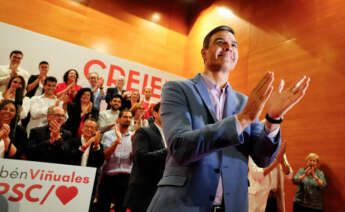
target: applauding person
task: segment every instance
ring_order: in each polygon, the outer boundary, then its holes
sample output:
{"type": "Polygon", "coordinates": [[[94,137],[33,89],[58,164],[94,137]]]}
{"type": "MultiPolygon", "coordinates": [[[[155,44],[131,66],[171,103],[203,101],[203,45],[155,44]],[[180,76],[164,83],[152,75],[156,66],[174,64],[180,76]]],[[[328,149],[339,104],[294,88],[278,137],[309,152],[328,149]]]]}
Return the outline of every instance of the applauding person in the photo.
{"type": "Polygon", "coordinates": [[[74,103],[68,103],[67,107],[68,117],[69,117],[67,121],[66,122],[66,128],[71,131],[71,132],[74,137],[78,137],[81,136],[81,131],[84,120],[91,117],[97,120],[98,118],[98,110],[94,107],[93,106],[93,97],[92,92],[90,88],[83,88],[78,91],[78,92],[74,100],[74,103]]]}
{"type": "Polygon", "coordinates": [[[66,144],[69,142],[72,137],[70,132],[62,128],[65,121],[65,111],[61,108],[54,105],[48,108],[47,118],[48,122],[48,125],[31,129],[30,133],[28,149],[27,153],[28,155],[28,159],[36,161],[56,163],[66,163],[67,156],[70,154],[70,150],[66,144]]]}
{"type": "Polygon", "coordinates": [[[15,123],[16,109],[14,101],[10,100],[5,100],[0,103],[0,158],[6,157],[7,158],[15,158],[19,159],[20,158],[25,159],[25,151],[27,143],[27,139],[26,134],[24,129],[15,123]]]}
{"type": "Polygon", "coordinates": [[[294,212],[321,212],[323,207],[322,202],[322,192],[326,185],[326,181],[325,177],[323,173],[319,168],[319,157],[316,153],[311,153],[305,158],[306,164],[305,168],[299,169],[293,179],[294,184],[298,186],[295,196],[294,201],[294,212]]]}
{"type": "Polygon", "coordinates": [[[57,86],[55,94],[58,96],[56,97],[61,97],[62,95],[67,94],[69,97],[69,102],[73,102],[73,100],[78,91],[82,88],[81,86],[77,84],[77,81],[79,77],[77,70],[73,69],[71,69],[66,72],[65,73],[63,77],[63,83],[59,83],[57,86]]]}

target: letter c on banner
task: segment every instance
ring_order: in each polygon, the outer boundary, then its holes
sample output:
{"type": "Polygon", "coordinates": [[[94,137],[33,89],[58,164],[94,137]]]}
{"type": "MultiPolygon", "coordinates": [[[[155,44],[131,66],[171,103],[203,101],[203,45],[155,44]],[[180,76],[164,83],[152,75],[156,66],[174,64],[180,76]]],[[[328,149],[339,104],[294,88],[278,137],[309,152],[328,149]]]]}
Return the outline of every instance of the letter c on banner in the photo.
{"type": "Polygon", "coordinates": [[[107,68],[106,67],[106,66],[102,61],[94,59],[95,60],[91,60],[85,64],[84,70],[84,74],[86,78],[87,78],[87,77],[89,73],[90,67],[93,65],[98,65],[103,69],[107,68]]]}
{"type": "Polygon", "coordinates": [[[35,184],[31,186],[26,190],[25,195],[26,199],[31,202],[35,202],[39,201],[39,198],[35,198],[31,196],[31,191],[34,189],[41,189],[42,187],[42,186],[38,184],[35,184]]]}

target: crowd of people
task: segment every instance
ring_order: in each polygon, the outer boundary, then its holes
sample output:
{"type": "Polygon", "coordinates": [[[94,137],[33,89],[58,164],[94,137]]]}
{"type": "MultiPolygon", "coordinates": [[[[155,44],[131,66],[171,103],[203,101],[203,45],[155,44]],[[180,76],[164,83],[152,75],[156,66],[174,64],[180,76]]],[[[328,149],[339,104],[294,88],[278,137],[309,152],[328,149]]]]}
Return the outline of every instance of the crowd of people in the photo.
{"type": "Polygon", "coordinates": [[[152,90],[149,86],[144,89],[144,94],[141,98],[138,90],[125,91],[125,78],[120,76],[115,87],[110,87],[105,91],[103,86],[104,80],[95,72],[90,72],[87,77],[89,85],[85,87],[78,84],[79,74],[76,69],[70,69],[65,72],[61,81],[49,73],[49,62],[41,61],[38,65],[39,74],[30,76],[28,72],[20,67],[24,54],[18,50],[14,50],[9,54],[10,65],[0,66],[0,158],[7,158],[64,164],[94,167],[98,169],[90,205],[90,211],[109,211],[113,206],[117,212],[125,212],[127,208],[133,207],[133,211],[145,211],[144,208],[135,208],[133,202],[142,183],[138,175],[151,175],[136,164],[134,169],[132,164],[147,160],[148,162],[157,158],[155,151],[162,152],[154,181],[150,184],[152,196],[164,169],[164,154],[166,147],[162,138],[159,113],[160,103],[151,100],[152,90]],[[137,169],[135,176],[131,177],[131,192],[127,193],[131,171],[137,169]],[[140,139],[134,133],[144,127],[149,134],[141,133],[140,139]],[[151,145],[150,136],[154,135],[159,144],[151,145]],[[102,101],[106,103],[107,107],[101,107],[102,101]],[[147,136],[147,145],[143,140],[147,136]],[[138,149],[136,155],[132,149],[138,149]],[[152,133],[150,129],[156,130],[152,133]]]}
{"type": "MultiPolygon", "coordinates": [[[[126,212],[127,208],[134,212],[155,212],[168,211],[228,212],[239,211],[244,212],[285,211],[284,190],[284,176],[291,179],[293,172],[285,153],[286,143],[281,139],[280,128],[283,116],[302,99],[308,87],[310,79],[305,76],[284,90],[284,80],[280,82],[277,90],[273,90],[274,73],[267,72],[248,97],[232,89],[227,81],[229,73],[236,65],[238,58],[238,50],[234,32],[229,26],[218,26],[205,37],[201,53],[205,64],[204,72],[187,81],[168,81],[163,88],[161,103],[151,101],[152,90],[149,86],[144,89],[142,97],[138,90],[125,91],[125,77],[120,76],[115,87],[104,89],[104,80],[95,72],[90,72],[87,77],[90,85],[85,87],[78,84],[79,73],[75,68],[66,71],[61,82],[49,74],[49,63],[45,61],[39,62],[39,74],[29,76],[28,72],[19,67],[24,54],[17,50],[10,52],[10,65],[0,66],[0,157],[55,163],[95,167],[99,170],[94,185],[89,211],[107,212],[113,207],[116,212],[126,212]],[[260,123],[258,119],[267,102],[268,110],[264,122],[260,123]],[[107,104],[106,109],[101,108],[102,101],[107,104]]],[[[322,189],[327,185],[322,171],[318,168],[319,156],[312,152],[306,159],[306,167],[299,170],[293,180],[298,187],[294,202],[294,211],[322,211],[322,189]]]]}

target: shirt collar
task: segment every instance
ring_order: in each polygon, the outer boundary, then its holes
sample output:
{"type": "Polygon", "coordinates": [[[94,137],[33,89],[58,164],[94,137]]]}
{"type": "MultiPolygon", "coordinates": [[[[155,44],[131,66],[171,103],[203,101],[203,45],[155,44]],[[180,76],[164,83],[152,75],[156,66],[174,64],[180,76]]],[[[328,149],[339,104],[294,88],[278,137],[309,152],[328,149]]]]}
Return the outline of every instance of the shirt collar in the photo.
{"type": "MultiPolygon", "coordinates": [[[[216,89],[220,91],[221,90],[217,84],[211,79],[202,73],[201,76],[205,83],[208,89],[216,89]]],[[[230,86],[228,82],[226,82],[226,84],[222,90],[227,91],[230,86]]]]}

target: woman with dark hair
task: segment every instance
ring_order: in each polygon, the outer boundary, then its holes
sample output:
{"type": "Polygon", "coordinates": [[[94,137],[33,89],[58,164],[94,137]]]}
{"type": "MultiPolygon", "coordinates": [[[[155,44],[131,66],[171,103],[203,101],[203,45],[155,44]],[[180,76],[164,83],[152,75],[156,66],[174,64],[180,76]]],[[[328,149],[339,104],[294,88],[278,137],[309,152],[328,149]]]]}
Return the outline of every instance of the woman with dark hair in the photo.
{"type": "Polygon", "coordinates": [[[77,92],[82,88],[81,86],[77,84],[77,81],[79,77],[77,70],[73,69],[69,69],[68,71],[64,73],[63,80],[64,82],[58,84],[55,93],[58,98],[66,94],[67,94],[69,98],[69,102],[73,102],[73,100],[77,92]]]}
{"type": "Polygon", "coordinates": [[[67,108],[68,118],[66,122],[66,129],[70,130],[73,136],[78,138],[81,134],[81,129],[85,120],[88,118],[93,118],[97,120],[98,118],[98,111],[93,105],[93,96],[92,92],[90,88],[81,88],[76,95],[74,101],[74,103],[69,103],[67,104],[67,108]]]}
{"type": "Polygon", "coordinates": [[[293,178],[293,183],[297,185],[298,187],[295,195],[293,209],[294,212],[321,212],[323,208],[323,199],[322,195],[323,191],[327,184],[324,174],[319,168],[319,160],[320,162],[319,156],[315,153],[309,153],[305,160],[305,168],[300,168],[296,174],[293,178]]]}
{"type": "MultiPolygon", "coordinates": [[[[26,97],[25,95],[26,85],[25,81],[23,77],[19,75],[16,76],[11,78],[3,94],[0,91],[0,100],[11,100],[15,101],[17,88],[22,88],[22,95],[18,95],[22,98],[17,100],[21,101],[21,103],[21,107],[19,108],[20,114],[20,119],[22,119],[26,118],[30,109],[30,98],[26,97]]],[[[20,103],[16,103],[16,104],[20,104],[20,103]]]]}
{"type": "Polygon", "coordinates": [[[17,125],[16,120],[16,109],[14,101],[10,100],[3,100],[0,104],[0,158],[6,158],[25,159],[25,151],[27,143],[27,138],[25,130],[22,127],[17,125]]]}

